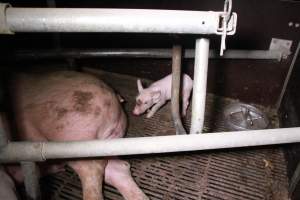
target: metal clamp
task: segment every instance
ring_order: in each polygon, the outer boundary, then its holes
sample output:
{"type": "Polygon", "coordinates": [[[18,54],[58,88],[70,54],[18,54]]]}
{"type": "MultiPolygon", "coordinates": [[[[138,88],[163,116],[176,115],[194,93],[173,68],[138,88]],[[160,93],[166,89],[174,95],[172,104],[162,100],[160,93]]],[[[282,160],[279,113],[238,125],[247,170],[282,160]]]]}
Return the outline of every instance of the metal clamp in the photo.
{"type": "Polygon", "coordinates": [[[224,7],[224,11],[220,17],[222,18],[220,20],[222,21],[221,25],[222,26],[218,28],[217,34],[222,35],[221,38],[220,56],[223,56],[223,53],[226,48],[226,42],[225,44],[226,37],[227,35],[231,35],[235,34],[236,30],[237,19],[237,15],[236,13],[232,13],[232,0],[225,0],[224,7]]]}
{"type": "Polygon", "coordinates": [[[9,7],[11,7],[11,5],[7,3],[0,3],[0,34],[14,34],[10,29],[8,25],[7,26],[6,17],[6,9],[9,7]]]}

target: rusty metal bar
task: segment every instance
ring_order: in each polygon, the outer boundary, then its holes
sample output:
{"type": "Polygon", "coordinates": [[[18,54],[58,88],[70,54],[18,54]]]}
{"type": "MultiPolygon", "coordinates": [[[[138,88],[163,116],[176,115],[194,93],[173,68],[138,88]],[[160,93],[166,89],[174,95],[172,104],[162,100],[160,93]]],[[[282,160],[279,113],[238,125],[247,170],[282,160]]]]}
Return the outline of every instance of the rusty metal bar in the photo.
{"type": "Polygon", "coordinates": [[[181,46],[177,45],[173,47],[172,54],[172,82],[171,101],[171,108],[172,116],[177,135],[187,134],[182,124],[181,118],[180,115],[180,95],[181,89],[180,85],[181,81],[181,62],[182,50],[181,46]]]}

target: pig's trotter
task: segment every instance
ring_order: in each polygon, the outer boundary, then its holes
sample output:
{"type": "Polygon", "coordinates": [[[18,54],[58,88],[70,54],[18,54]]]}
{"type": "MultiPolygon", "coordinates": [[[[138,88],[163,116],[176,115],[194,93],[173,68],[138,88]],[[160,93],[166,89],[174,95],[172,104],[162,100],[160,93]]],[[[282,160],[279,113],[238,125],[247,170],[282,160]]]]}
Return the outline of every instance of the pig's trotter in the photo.
{"type": "Polygon", "coordinates": [[[187,109],[189,105],[189,99],[191,92],[191,90],[188,90],[183,92],[182,107],[182,115],[185,116],[186,116],[187,109]]]}
{"type": "Polygon", "coordinates": [[[83,192],[83,200],[103,200],[102,187],[102,185],[104,177],[104,173],[105,167],[107,163],[107,160],[81,160],[79,161],[71,161],[67,163],[75,170],[75,171],[78,175],[81,181],[83,192]]]}
{"type": "Polygon", "coordinates": [[[189,104],[189,102],[184,100],[183,102],[182,111],[182,115],[185,116],[186,116],[187,109],[189,104]]]}
{"type": "Polygon", "coordinates": [[[138,186],[131,175],[130,170],[130,165],[128,162],[116,159],[110,159],[112,160],[108,160],[108,163],[105,169],[105,182],[110,185],[114,186],[122,195],[125,199],[126,200],[149,200],[149,199],[138,186]]]}

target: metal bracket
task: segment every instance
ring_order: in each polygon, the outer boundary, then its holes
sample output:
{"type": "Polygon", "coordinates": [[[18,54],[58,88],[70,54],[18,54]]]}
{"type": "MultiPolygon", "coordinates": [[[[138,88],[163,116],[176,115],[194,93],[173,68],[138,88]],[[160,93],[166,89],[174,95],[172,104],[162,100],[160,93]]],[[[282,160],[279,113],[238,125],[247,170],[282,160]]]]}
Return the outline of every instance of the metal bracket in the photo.
{"type": "Polygon", "coordinates": [[[291,51],[290,50],[293,42],[292,40],[288,40],[276,38],[272,38],[269,48],[269,50],[273,50],[280,51],[282,53],[282,57],[283,59],[287,59],[287,58],[291,53],[291,51]]]}
{"type": "Polygon", "coordinates": [[[216,34],[221,35],[221,39],[220,56],[223,56],[223,53],[226,48],[226,36],[229,35],[233,35],[236,31],[237,18],[237,14],[236,13],[232,13],[232,0],[225,0],[224,5],[224,11],[220,17],[221,27],[218,28],[216,34]]]}
{"type": "Polygon", "coordinates": [[[0,34],[14,34],[10,29],[8,25],[7,26],[6,17],[6,9],[9,7],[11,7],[11,5],[6,3],[0,3],[0,34]]]}

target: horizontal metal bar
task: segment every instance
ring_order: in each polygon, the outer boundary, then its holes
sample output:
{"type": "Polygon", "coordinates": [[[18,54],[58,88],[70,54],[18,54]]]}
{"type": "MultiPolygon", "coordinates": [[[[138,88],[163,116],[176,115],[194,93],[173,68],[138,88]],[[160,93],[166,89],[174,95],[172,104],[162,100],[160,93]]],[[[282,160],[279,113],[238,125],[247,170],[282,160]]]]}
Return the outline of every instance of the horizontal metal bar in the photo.
{"type": "Polygon", "coordinates": [[[190,11],[168,10],[128,9],[98,9],[66,8],[9,8],[6,9],[7,23],[11,31],[16,32],[124,32],[147,33],[174,33],[197,34],[217,34],[220,18],[223,12],[216,12],[210,11],[206,12],[202,11],[190,11]]]}
{"type": "Polygon", "coordinates": [[[285,128],[283,129],[273,129],[248,131],[226,132],[204,134],[182,135],[148,137],[130,138],[122,138],[106,140],[79,141],[69,142],[14,142],[10,143],[5,147],[0,150],[0,162],[35,161],[42,161],[47,159],[68,158],[90,157],[144,154],[192,151],[231,148],[267,145],[300,142],[300,128],[285,128]]]}
{"type": "MultiPolygon", "coordinates": [[[[44,59],[67,58],[74,58],[78,59],[83,58],[116,57],[129,58],[172,58],[172,49],[71,49],[51,50],[39,49],[37,50],[20,50],[16,51],[14,55],[16,59],[44,59]]],[[[219,50],[209,50],[209,57],[213,59],[257,59],[276,60],[280,61],[282,57],[282,52],[275,50],[226,50],[223,56],[219,56],[219,50]]],[[[184,58],[194,58],[195,54],[194,49],[186,49],[184,52],[184,58]]],[[[9,57],[10,55],[6,56],[9,57]]]]}

